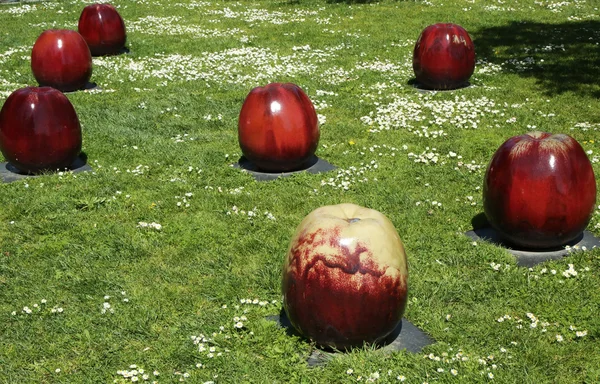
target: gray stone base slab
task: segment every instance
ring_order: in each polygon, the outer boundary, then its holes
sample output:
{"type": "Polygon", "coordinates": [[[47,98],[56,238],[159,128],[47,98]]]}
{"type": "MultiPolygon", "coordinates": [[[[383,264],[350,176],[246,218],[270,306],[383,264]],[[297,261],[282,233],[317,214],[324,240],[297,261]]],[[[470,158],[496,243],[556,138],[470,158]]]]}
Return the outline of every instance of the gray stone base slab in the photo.
{"type": "Polygon", "coordinates": [[[250,174],[258,181],[269,181],[284,177],[288,177],[292,175],[304,172],[315,174],[326,172],[336,169],[336,167],[328,162],[315,156],[314,156],[307,162],[307,166],[303,169],[291,172],[262,172],[251,162],[249,160],[242,156],[237,163],[232,166],[239,168],[250,174]]]}
{"type": "MultiPolygon", "coordinates": [[[[3,162],[5,163],[0,163],[0,180],[4,183],[8,183],[20,180],[38,177],[42,175],[51,173],[53,172],[46,172],[39,174],[27,174],[21,172],[9,163],[3,162]]],[[[78,173],[92,171],[92,169],[86,162],[82,157],[78,157],[69,168],[68,168],[63,171],[78,173]]],[[[57,170],[57,172],[61,170],[57,170]]]]}
{"type": "MultiPolygon", "coordinates": [[[[380,345],[376,346],[378,351],[382,353],[388,353],[405,350],[412,353],[418,353],[425,347],[434,343],[435,340],[407,320],[403,318],[398,326],[380,345]]],[[[345,352],[334,351],[318,348],[311,353],[307,360],[308,366],[318,366],[325,365],[330,360],[345,353],[345,352]]],[[[283,309],[279,315],[270,316],[266,319],[276,322],[281,327],[285,329],[289,335],[298,335],[297,331],[292,326],[283,309]]]]}
{"type": "Polygon", "coordinates": [[[527,267],[532,267],[540,263],[550,260],[556,260],[561,259],[566,256],[571,252],[575,250],[582,251],[590,250],[600,246],[600,240],[588,231],[584,231],[580,237],[572,243],[568,244],[569,248],[562,247],[557,249],[541,250],[519,249],[512,245],[507,244],[503,241],[501,236],[496,230],[491,227],[485,227],[473,230],[465,232],[465,235],[476,241],[485,241],[496,245],[506,249],[510,253],[516,257],[518,266],[527,267]]]}

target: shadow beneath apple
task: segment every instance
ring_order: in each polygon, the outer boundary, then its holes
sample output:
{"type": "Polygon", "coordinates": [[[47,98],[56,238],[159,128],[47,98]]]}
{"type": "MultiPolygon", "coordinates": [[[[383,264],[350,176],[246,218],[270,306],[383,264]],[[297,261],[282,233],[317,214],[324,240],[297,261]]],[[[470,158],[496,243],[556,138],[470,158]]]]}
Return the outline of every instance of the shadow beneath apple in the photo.
{"type": "Polygon", "coordinates": [[[584,231],[575,239],[564,246],[542,249],[532,249],[516,245],[508,241],[497,231],[490,225],[484,213],[481,213],[473,217],[471,221],[473,229],[465,233],[466,236],[476,241],[483,241],[503,248],[516,257],[518,266],[527,267],[532,267],[540,263],[551,260],[559,260],[566,256],[573,251],[586,251],[600,246],[600,240],[588,231],[584,231]]]}
{"type": "Polygon", "coordinates": [[[429,87],[417,81],[416,78],[412,78],[406,83],[411,86],[421,93],[438,92],[449,92],[456,91],[467,88],[474,87],[469,81],[467,81],[451,89],[437,89],[429,87]]]}
{"type": "Polygon", "coordinates": [[[89,90],[93,90],[98,88],[97,84],[94,82],[87,82],[81,90],[85,90],[83,91],[89,90]]]}
{"type": "Polygon", "coordinates": [[[101,88],[97,86],[97,83],[93,82],[87,82],[82,88],[70,91],[61,91],[65,94],[70,94],[78,92],[92,91],[95,90],[101,90],[101,88]]]}
{"type": "Polygon", "coordinates": [[[345,3],[350,5],[355,4],[369,4],[378,3],[381,1],[379,0],[327,0],[327,3],[334,3],[332,4],[341,3],[345,3]]]}
{"type": "MultiPolygon", "coordinates": [[[[371,348],[386,353],[405,350],[411,353],[419,353],[425,347],[434,343],[436,341],[404,318],[403,318],[396,328],[383,340],[376,344],[370,346],[371,348]]],[[[319,366],[323,365],[336,356],[346,352],[327,348],[317,347],[311,354],[307,360],[308,366],[319,366]]],[[[283,308],[278,315],[267,316],[267,319],[275,322],[281,327],[285,329],[287,335],[303,338],[303,336],[295,330],[288,318],[283,308]]]]}
{"type": "Polygon", "coordinates": [[[249,173],[258,181],[271,181],[283,177],[287,177],[304,172],[315,174],[326,172],[336,169],[336,167],[328,162],[313,155],[299,170],[288,172],[268,172],[261,170],[253,163],[243,156],[239,159],[237,163],[233,164],[234,167],[239,168],[249,173]]]}
{"type": "Polygon", "coordinates": [[[0,179],[4,183],[8,183],[29,178],[38,177],[44,175],[48,175],[55,174],[59,172],[69,172],[78,173],[92,171],[92,168],[87,163],[87,156],[83,151],[68,168],[61,169],[42,171],[38,173],[28,173],[20,170],[10,163],[5,162],[0,164],[0,179]]]}
{"type": "Polygon", "coordinates": [[[119,50],[119,51],[115,53],[103,54],[92,54],[92,57],[105,57],[118,56],[131,53],[130,52],[130,49],[126,47],[124,47],[119,50]]]}

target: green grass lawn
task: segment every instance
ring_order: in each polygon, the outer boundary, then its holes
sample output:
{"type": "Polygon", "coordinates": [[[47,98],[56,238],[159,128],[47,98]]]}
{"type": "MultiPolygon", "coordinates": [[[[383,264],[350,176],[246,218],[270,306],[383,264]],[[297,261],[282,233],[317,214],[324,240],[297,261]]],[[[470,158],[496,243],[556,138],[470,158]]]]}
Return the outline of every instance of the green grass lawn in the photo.
{"type": "MultiPolygon", "coordinates": [[[[497,147],[511,136],[534,130],[570,134],[582,144],[600,175],[600,5],[592,0],[450,0],[369,2],[283,1],[115,0],[127,26],[129,54],[94,59],[92,80],[100,90],[68,94],[83,127],[83,150],[94,172],[53,174],[0,185],[0,383],[109,383],[115,382],[316,383],[384,382],[429,383],[600,383],[600,251],[576,252],[564,259],[522,269],[505,249],[464,237],[474,218],[483,212],[481,189],[486,166],[497,147]],[[404,316],[437,341],[418,354],[401,352],[386,354],[365,347],[336,357],[323,366],[310,368],[305,361],[315,347],[308,341],[289,335],[266,317],[281,311],[281,269],[290,239],[301,219],[318,206],[351,202],[381,211],[393,222],[405,244],[409,265],[409,302],[404,316]],[[303,174],[262,184],[233,166],[241,154],[237,140],[237,119],[244,97],[254,87],[273,82],[294,82],[303,88],[316,106],[322,128],[317,154],[339,168],[326,174],[303,174]],[[422,29],[438,21],[462,24],[474,40],[478,63],[469,88],[451,92],[419,93],[412,85],[412,48],[422,29]]],[[[17,88],[36,84],[30,69],[30,51],[39,33],[48,28],[76,29],[80,12],[89,1],[49,1],[0,5],[0,102],[17,88]]],[[[587,229],[600,236],[600,211],[596,211],[587,229]]]]}

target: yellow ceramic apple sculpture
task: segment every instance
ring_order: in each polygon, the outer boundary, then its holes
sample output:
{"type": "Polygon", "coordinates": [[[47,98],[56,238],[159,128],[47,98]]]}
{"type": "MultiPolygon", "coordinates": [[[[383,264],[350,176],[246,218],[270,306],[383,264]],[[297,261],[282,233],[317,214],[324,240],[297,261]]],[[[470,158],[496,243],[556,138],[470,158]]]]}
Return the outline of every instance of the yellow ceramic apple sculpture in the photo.
{"type": "Polygon", "coordinates": [[[296,330],[319,345],[342,350],[363,345],[381,342],[399,325],[406,305],[408,275],[406,255],[402,241],[390,220],[378,211],[351,204],[341,204],[321,207],[312,212],[301,222],[292,239],[283,268],[282,289],[284,297],[283,305],[289,320],[296,330]]]}

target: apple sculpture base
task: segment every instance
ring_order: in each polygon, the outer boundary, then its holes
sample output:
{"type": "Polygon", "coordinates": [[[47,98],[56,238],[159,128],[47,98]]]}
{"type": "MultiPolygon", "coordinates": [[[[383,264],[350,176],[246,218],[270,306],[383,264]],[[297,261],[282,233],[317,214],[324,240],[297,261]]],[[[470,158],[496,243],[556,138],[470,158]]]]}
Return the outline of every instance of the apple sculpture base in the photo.
{"type": "MultiPolygon", "coordinates": [[[[402,318],[401,322],[391,334],[377,346],[379,351],[386,353],[405,350],[411,353],[420,353],[422,349],[436,342],[430,336],[404,318],[402,318]]],[[[311,354],[307,360],[308,365],[312,367],[325,365],[333,356],[346,353],[319,348],[316,348],[311,354]]],[[[275,322],[281,327],[285,329],[289,336],[300,336],[294,328],[286,315],[283,309],[279,315],[271,315],[267,319],[275,322]]]]}
{"type": "Polygon", "coordinates": [[[475,241],[485,241],[504,248],[510,253],[516,257],[517,265],[523,267],[531,267],[549,260],[558,260],[569,255],[570,252],[577,251],[588,251],[594,248],[600,247],[600,239],[596,237],[590,232],[586,230],[576,239],[565,246],[556,248],[538,250],[522,248],[506,242],[498,232],[490,226],[485,226],[480,228],[471,230],[464,234],[475,241]]]}
{"type": "MultiPolygon", "coordinates": [[[[5,162],[0,163],[0,180],[4,183],[9,183],[25,179],[30,178],[38,177],[47,173],[36,174],[32,174],[24,173],[20,171],[15,167],[9,163],[5,162]]],[[[77,173],[87,172],[92,171],[92,168],[87,164],[85,159],[85,155],[80,155],[69,167],[62,171],[77,173]]],[[[62,170],[58,170],[55,172],[59,172],[62,170]]]]}
{"type": "Polygon", "coordinates": [[[416,79],[412,79],[407,83],[410,85],[416,90],[420,93],[426,94],[424,93],[441,92],[451,92],[463,90],[463,89],[475,87],[476,86],[468,81],[458,85],[454,88],[450,89],[435,89],[418,82],[416,79]]]}
{"type": "Polygon", "coordinates": [[[102,89],[94,82],[89,82],[89,81],[80,89],[70,91],[66,91],[62,92],[65,94],[69,94],[84,91],[82,92],[91,91],[101,91],[102,89]]]}
{"type": "Polygon", "coordinates": [[[277,179],[277,178],[286,177],[303,172],[315,174],[326,172],[336,169],[336,167],[328,162],[313,155],[304,165],[301,169],[289,172],[268,172],[262,171],[253,163],[243,156],[239,159],[237,163],[233,164],[234,167],[239,168],[250,174],[258,181],[269,181],[277,179]]]}

